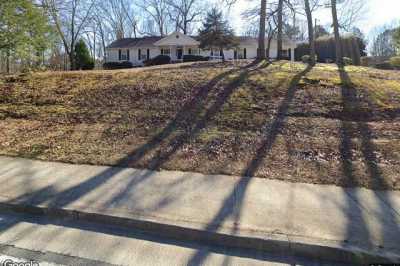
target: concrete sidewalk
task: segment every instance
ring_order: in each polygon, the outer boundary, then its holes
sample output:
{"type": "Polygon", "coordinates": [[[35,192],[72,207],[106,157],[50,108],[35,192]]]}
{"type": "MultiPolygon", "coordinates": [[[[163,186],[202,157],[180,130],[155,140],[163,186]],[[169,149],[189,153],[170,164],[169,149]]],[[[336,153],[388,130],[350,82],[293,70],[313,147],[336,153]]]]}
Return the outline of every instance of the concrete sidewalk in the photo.
{"type": "MultiPolygon", "coordinates": [[[[246,178],[218,175],[204,175],[196,173],[167,171],[159,172],[122,168],[42,162],[17,158],[0,157],[0,206],[4,209],[35,211],[51,215],[72,216],[79,219],[129,226],[176,238],[213,242],[222,245],[260,249],[272,252],[287,252],[297,256],[307,256],[356,263],[374,262],[386,260],[400,263],[400,192],[387,192],[362,189],[345,189],[334,186],[289,183],[255,178],[246,178]]],[[[206,258],[207,254],[199,253],[193,258],[196,262],[206,258]]]]}

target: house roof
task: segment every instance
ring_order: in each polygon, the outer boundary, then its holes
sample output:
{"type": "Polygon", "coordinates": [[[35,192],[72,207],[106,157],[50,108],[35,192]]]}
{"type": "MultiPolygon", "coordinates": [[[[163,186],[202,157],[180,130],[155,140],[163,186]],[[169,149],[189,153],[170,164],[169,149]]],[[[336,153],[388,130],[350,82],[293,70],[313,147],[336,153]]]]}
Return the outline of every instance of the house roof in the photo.
{"type": "Polygon", "coordinates": [[[179,45],[196,46],[200,44],[199,42],[192,37],[179,32],[175,31],[162,39],[154,43],[155,46],[160,46],[179,45]]]}
{"type": "Polygon", "coordinates": [[[142,47],[150,47],[154,46],[154,43],[164,38],[165,37],[157,36],[146,36],[148,37],[134,38],[125,38],[117,40],[108,45],[107,48],[123,48],[142,47]]]}

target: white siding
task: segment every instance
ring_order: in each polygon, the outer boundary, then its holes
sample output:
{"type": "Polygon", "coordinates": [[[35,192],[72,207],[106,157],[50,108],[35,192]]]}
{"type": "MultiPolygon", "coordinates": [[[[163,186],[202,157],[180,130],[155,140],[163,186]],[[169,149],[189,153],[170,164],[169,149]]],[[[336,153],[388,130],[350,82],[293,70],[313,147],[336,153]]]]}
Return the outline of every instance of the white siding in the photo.
{"type": "MultiPolygon", "coordinates": [[[[253,59],[257,57],[257,50],[258,44],[255,40],[254,42],[247,42],[244,44],[239,46],[238,48],[241,52],[237,54],[244,54],[242,50],[246,49],[246,59],[253,59]]],[[[153,58],[161,54],[161,47],[141,47],[141,52],[144,57],[147,53],[147,49],[150,49],[150,58],[153,58]]],[[[131,48],[130,51],[130,61],[135,65],[142,65],[143,60],[139,60],[138,55],[138,48],[131,48]]],[[[108,53],[107,62],[118,62],[119,49],[108,49],[108,53]]],[[[277,57],[277,45],[276,40],[272,40],[270,48],[270,58],[273,59],[277,57]]],[[[287,50],[291,49],[292,61],[294,57],[294,51],[295,47],[296,47],[294,43],[291,44],[283,42],[283,49],[287,50]]],[[[234,59],[234,48],[229,50],[224,50],[224,54],[226,59],[230,60],[234,59]]],[[[170,45],[170,55],[172,60],[176,60],[176,47],[170,45]]],[[[200,55],[205,56],[210,56],[212,51],[208,50],[201,50],[200,55]]],[[[183,54],[188,54],[188,48],[190,47],[185,47],[183,54]]],[[[214,55],[219,55],[219,51],[214,51],[214,55]]],[[[194,46],[189,46],[193,49],[199,49],[194,46]]],[[[126,50],[125,48],[121,50],[126,50]]]]}
{"type": "Polygon", "coordinates": [[[109,62],[118,62],[119,57],[118,59],[119,54],[118,53],[118,49],[108,49],[107,54],[107,56],[106,61],[109,62]]]}

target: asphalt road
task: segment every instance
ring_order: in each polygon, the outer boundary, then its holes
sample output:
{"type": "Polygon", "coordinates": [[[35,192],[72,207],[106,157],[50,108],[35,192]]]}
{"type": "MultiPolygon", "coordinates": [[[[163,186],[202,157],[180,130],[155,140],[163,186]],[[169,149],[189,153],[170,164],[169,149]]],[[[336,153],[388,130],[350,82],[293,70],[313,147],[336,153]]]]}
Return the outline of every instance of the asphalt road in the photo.
{"type": "Polygon", "coordinates": [[[38,216],[9,213],[0,213],[0,263],[7,259],[22,262],[36,261],[41,265],[149,265],[153,266],[160,265],[187,265],[189,261],[193,265],[308,265],[339,265],[327,262],[311,261],[300,258],[294,258],[285,254],[279,255],[266,254],[262,252],[228,248],[216,246],[205,246],[199,243],[179,241],[163,238],[142,232],[88,223],[64,220],[59,220],[38,216]],[[198,264],[195,258],[200,255],[203,259],[198,264]]]}

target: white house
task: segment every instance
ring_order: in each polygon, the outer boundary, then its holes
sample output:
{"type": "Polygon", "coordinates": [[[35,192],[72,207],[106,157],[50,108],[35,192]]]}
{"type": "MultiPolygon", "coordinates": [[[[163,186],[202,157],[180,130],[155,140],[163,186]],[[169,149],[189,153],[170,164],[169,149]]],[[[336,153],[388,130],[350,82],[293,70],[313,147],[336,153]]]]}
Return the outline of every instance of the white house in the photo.
{"type": "MultiPolygon", "coordinates": [[[[217,50],[203,50],[199,48],[199,43],[195,37],[185,35],[179,32],[175,32],[162,38],[157,36],[136,38],[126,38],[115,41],[108,46],[106,60],[108,62],[116,62],[129,61],[138,66],[143,64],[143,61],[150,59],[162,54],[170,56],[172,61],[181,61],[184,55],[198,55],[216,57],[222,56],[221,51],[217,50]]],[[[236,59],[251,59],[256,58],[258,45],[258,39],[251,37],[239,37],[239,45],[236,49],[224,50],[224,55],[227,60],[236,59]]],[[[283,41],[283,56],[293,61],[294,59],[294,52],[296,47],[296,43],[287,39],[283,41]]],[[[277,41],[272,39],[270,51],[270,58],[277,58],[277,41]]]]}

